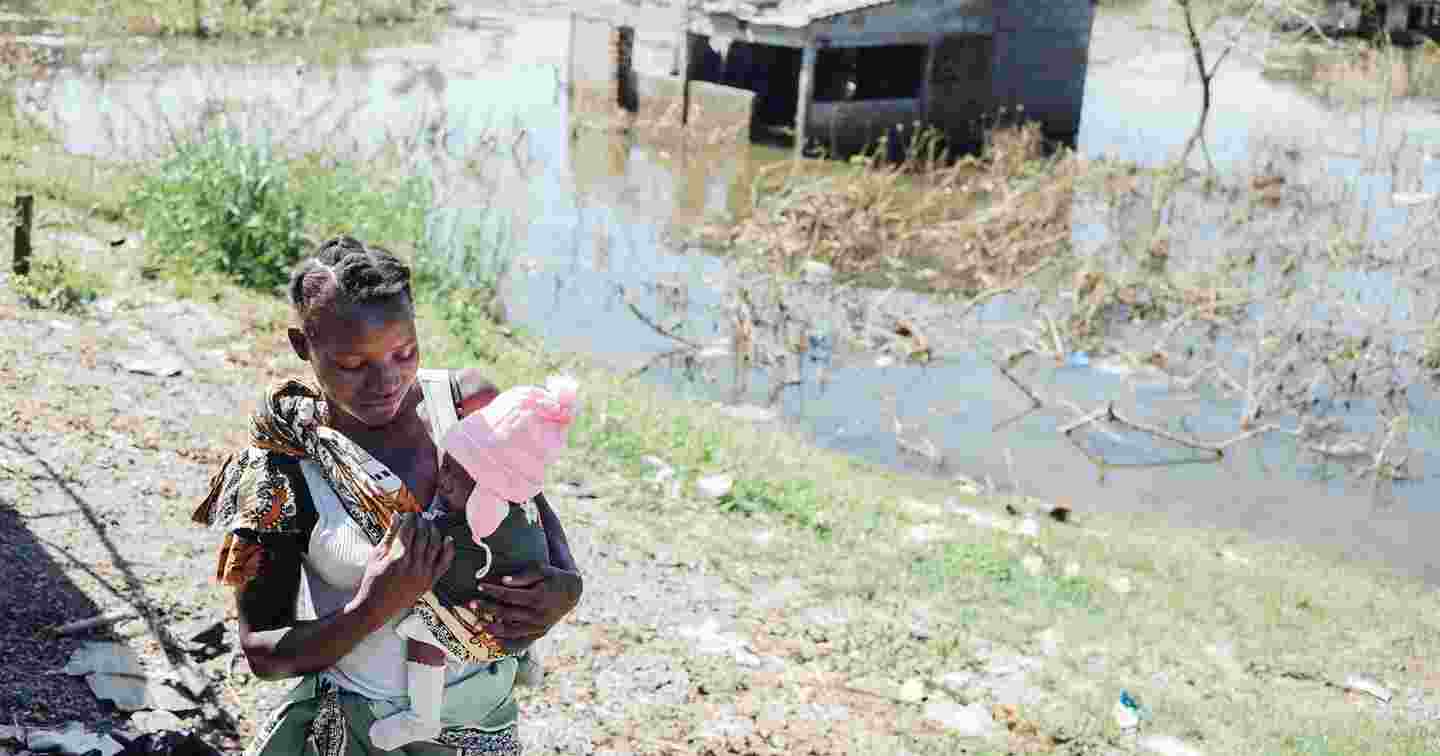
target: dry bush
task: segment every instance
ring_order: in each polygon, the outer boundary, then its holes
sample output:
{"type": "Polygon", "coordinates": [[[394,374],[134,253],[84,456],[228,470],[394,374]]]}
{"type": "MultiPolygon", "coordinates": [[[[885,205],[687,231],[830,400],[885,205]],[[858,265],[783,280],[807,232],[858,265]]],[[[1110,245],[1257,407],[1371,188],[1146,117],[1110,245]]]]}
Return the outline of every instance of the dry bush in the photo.
{"type": "Polygon", "coordinates": [[[792,166],[775,187],[756,188],[757,202],[751,215],[727,234],[725,241],[742,249],[758,251],[787,268],[808,259],[824,261],[844,274],[859,274],[894,260],[920,260],[936,269],[935,288],[974,291],[1005,283],[1045,258],[1064,250],[1068,239],[1069,205],[1076,163],[1068,152],[1047,159],[1039,126],[1033,123],[991,132],[981,156],[948,160],[933,132],[923,132],[912,141],[904,159],[891,165],[877,158],[884,148],[856,157],[836,174],[832,164],[792,166]]]}

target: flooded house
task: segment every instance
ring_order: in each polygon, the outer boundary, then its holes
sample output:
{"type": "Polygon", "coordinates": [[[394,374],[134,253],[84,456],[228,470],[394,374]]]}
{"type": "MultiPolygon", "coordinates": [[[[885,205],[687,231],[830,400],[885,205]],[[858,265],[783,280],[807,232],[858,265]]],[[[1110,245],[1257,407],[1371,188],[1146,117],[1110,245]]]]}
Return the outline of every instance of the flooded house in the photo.
{"type": "Polygon", "coordinates": [[[1383,31],[1397,37],[1401,41],[1440,36],[1440,0],[1391,0],[1387,2],[1374,2],[1370,0],[1329,0],[1324,16],[1319,20],[1322,28],[1344,33],[1371,33],[1383,31]]]}
{"type": "Polygon", "coordinates": [[[923,123],[942,131],[951,148],[975,149],[987,125],[1017,118],[1039,121],[1049,139],[1073,145],[1080,124],[1094,7],[1091,0],[718,0],[704,3],[688,23],[686,78],[754,91],[752,133],[758,140],[776,136],[792,139],[796,149],[849,155],[888,135],[894,147],[923,123]]]}

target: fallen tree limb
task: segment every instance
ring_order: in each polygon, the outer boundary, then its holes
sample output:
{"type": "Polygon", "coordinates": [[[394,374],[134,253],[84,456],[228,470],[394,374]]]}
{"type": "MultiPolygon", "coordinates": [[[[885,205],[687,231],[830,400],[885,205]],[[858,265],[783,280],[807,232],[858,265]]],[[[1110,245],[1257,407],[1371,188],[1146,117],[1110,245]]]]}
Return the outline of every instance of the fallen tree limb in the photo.
{"type": "Polygon", "coordinates": [[[698,351],[703,347],[698,343],[665,329],[644,313],[630,300],[623,286],[618,287],[622,297],[630,311],[643,323],[660,335],[684,345],[690,349],[698,351]]]}
{"type": "Polygon", "coordinates": [[[96,616],[81,620],[74,621],[55,626],[50,629],[50,633],[56,636],[65,636],[77,634],[93,629],[110,625],[125,620],[134,618],[138,615],[131,609],[119,609],[106,612],[96,616]]]}

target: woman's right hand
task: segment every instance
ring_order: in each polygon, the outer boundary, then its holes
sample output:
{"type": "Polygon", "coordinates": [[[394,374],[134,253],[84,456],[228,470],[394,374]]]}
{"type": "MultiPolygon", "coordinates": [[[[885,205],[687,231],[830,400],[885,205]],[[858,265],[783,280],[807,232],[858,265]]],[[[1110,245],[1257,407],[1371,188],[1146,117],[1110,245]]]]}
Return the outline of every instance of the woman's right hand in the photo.
{"type": "Polygon", "coordinates": [[[373,549],[353,605],[360,606],[386,619],[412,607],[448,569],[455,554],[453,540],[414,513],[405,513],[393,518],[383,540],[373,549]]]}

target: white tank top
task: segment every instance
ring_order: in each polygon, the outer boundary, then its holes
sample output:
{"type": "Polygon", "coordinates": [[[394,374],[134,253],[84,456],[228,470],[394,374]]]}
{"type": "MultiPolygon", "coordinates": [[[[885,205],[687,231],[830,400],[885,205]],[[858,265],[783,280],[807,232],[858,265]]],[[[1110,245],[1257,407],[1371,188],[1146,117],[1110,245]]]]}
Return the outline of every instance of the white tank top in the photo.
{"type": "MultiPolygon", "coordinates": [[[[300,466],[317,514],[317,520],[308,542],[308,552],[303,556],[301,585],[297,601],[297,618],[315,619],[337,612],[354,597],[362,580],[367,562],[374,547],[357,524],[348,515],[334,490],[324,478],[318,465],[303,459],[300,466]]],[[[398,698],[406,695],[406,640],[395,632],[396,625],[404,615],[403,611],[362,641],[323,674],[343,690],[354,692],[372,700],[398,698]]],[[[469,670],[453,663],[447,665],[447,681],[452,681],[469,670]]],[[[431,414],[432,431],[440,426],[431,414]]],[[[428,385],[426,403],[431,404],[428,385]]]]}

